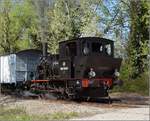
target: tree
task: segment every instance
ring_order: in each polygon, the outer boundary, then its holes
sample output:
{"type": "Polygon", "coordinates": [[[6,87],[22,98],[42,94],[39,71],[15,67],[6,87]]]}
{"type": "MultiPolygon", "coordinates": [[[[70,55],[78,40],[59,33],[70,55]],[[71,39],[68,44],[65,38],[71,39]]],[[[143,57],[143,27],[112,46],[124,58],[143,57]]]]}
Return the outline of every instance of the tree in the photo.
{"type": "Polygon", "coordinates": [[[98,16],[92,7],[92,5],[95,3],[91,1],[93,0],[86,0],[81,1],[75,0],[59,0],[55,1],[52,9],[49,9],[48,14],[49,35],[49,42],[48,40],[50,51],[53,53],[57,53],[58,47],[58,42],[63,41],[61,40],[66,40],[79,37],[82,36],[88,36],[92,35],[93,36],[100,32],[98,31],[97,27],[98,21],[98,16]]]}
{"type": "Polygon", "coordinates": [[[1,40],[0,44],[4,51],[6,52],[10,52],[11,50],[11,44],[12,44],[14,43],[9,41],[10,39],[10,14],[11,4],[9,0],[6,1],[1,1],[1,4],[3,4],[3,8],[1,5],[2,9],[1,7],[0,20],[0,42],[1,40]]]}
{"type": "Polygon", "coordinates": [[[30,3],[30,0],[26,0],[21,2],[15,2],[11,0],[2,0],[0,5],[1,9],[0,14],[0,41],[1,51],[5,53],[10,53],[15,52],[21,49],[29,48],[30,44],[29,38],[29,34],[33,32],[35,29],[34,12],[33,12],[34,10],[30,3]]]}
{"type": "Polygon", "coordinates": [[[130,9],[131,7],[130,13],[131,21],[130,40],[128,42],[128,46],[127,50],[128,54],[128,61],[130,68],[130,77],[135,78],[139,76],[144,72],[147,67],[148,61],[147,57],[148,55],[148,45],[149,35],[148,28],[149,12],[148,14],[149,6],[149,2],[145,0],[133,0],[131,1],[130,2],[130,9]]]}
{"type": "Polygon", "coordinates": [[[128,37],[130,28],[129,24],[130,20],[129,13],[129,5],[128,7],[129,1],[125,0],[112,0],[106,1],[108,0],[103,0],[99,5],[98,11],[101,18],[100,19],[99,23],[100,27],[100,31],[101,31],[103,36],[110,39],[114,40],[115,48],[115,56],[123,58],[124,58],[128,57],[125,55],[127,55],[125,50],[127,41],[128,41],[128,37]]]}

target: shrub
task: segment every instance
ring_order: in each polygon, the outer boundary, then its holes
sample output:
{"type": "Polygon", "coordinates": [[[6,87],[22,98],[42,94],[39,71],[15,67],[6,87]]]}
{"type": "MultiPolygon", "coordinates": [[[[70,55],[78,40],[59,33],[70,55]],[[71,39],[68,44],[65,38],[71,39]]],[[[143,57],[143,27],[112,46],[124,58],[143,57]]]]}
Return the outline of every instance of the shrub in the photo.
{"type": "Polygon", "coordinates": [[[123,62],[122,65],[120,72],[120,79],[124,81],[124,83],[122,87],[120,87],[116,86],[113,90],[113,92],[119,91],[124,92],[132,92],[139,93],[144,95],[148,95],[149,93],[149,71],[147,70],[136,78],[134,79],[130,78],[129,75],[130,71],[130,67],[127,63],[123,62]]]}

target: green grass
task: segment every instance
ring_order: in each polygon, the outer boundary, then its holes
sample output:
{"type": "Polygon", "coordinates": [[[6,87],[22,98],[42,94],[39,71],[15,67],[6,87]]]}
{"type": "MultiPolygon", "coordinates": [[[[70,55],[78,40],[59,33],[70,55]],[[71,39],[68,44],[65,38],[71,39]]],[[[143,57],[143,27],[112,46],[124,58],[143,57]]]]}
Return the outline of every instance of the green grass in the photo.
{"type": "Polygon", "coordinates": [[[14,108],[7,108],[3,106],[1,106],[0,109],[0,121],[6,121],[4,120],[11,121],[25,121],[30,120],[30,118],[24,110],[24,109],[18,107],[14,108]]]}
{"type": "Polygon", "coordinates": [[[78,113],[76,112],[71,112],[67,113],[61,112],[57,112],[55,113],[50,116],[52,120],[53,119],[69,119],[73,117],[78,117],[78,113]]]}
{"type": "Polygon", "coordinates": [[[0,121],[41,121],[52,120],[57,119],[55,120],[68,119],[75,117],[78,117],[78,113],[76,112],[71,112],[67,113],[63,112],[58,112],[47,115],[30,115],[26,113],[25,109],[20,107],[12,108],[7,108],[3,106],[1,106],[0,109],[0,121]]]}

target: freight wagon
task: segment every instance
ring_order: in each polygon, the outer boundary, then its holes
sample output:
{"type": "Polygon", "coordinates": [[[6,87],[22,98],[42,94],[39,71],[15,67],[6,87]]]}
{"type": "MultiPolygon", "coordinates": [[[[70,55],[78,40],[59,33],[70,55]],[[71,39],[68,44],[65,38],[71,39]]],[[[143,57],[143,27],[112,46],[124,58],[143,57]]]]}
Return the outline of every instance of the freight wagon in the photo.
{"type": "Polygon", "coordinates": [[[8,87],[13,88],[17,86],[17,85],[21,85],[26,81],[33,79],[35,79],[36,72],[36,68],[39,63],[42,52],[39,50],[31,49],[27,49],[29,50],[24,50],[17,53],[16,53],[5,55],[0,56],[0,82],[2,87],[8,87]]]}

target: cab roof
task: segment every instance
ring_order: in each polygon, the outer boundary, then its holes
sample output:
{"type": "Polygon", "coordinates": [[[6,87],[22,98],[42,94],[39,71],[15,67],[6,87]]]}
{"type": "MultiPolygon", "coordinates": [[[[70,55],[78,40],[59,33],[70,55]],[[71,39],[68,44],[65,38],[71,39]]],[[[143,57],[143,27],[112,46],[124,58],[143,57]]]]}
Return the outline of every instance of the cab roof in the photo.
{"type": "Polygon", "coordinates": [[[79,41],[86,41],[84,40],[88,41],[92,41],[90,40],[95,41],[108,42],[112,43],[113,42],[115,41],[109,39],[98,37],[82,37],[80,38],[76,38],[72,39],[59,42],[59,44],[66,43],[68,43],[77,41],[81,40],[79,41]]]}

